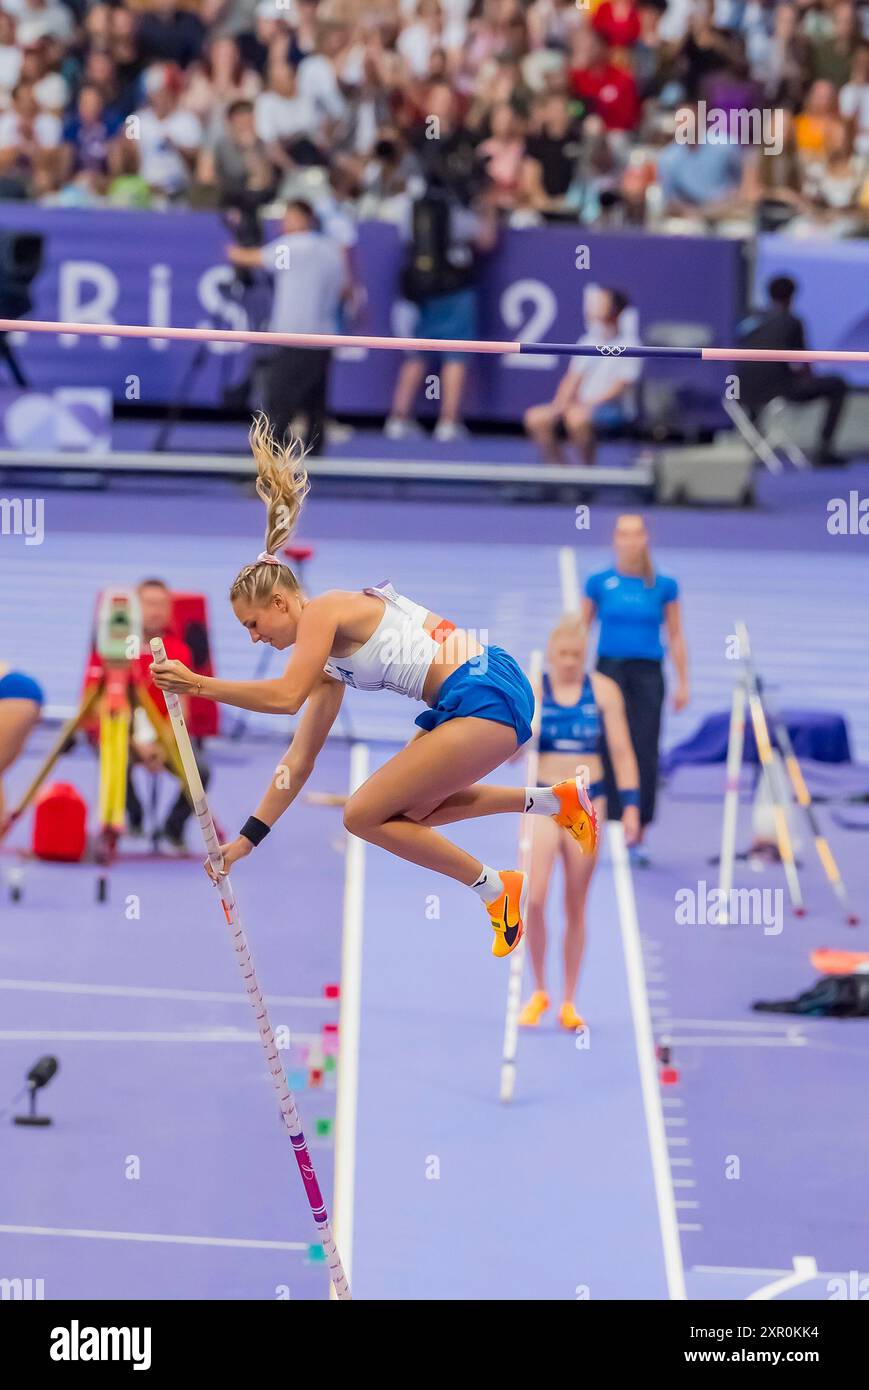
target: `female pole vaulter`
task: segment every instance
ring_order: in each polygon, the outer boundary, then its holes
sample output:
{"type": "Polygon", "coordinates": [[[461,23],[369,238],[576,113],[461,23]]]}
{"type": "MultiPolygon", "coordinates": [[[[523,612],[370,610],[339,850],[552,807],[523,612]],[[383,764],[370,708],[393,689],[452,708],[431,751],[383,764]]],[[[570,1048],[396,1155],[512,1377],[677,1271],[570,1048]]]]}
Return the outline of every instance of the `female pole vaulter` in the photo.
{"type": "Polygon", "coordinates": [[[304,711],[285,759],[285,772],[274,780],[236,838],[222,847],[225,872],[257,846],[301,791],[339,711],[345,687],[393,691],[427,705],[415,719],[420,731],[348,798],[343,821],[351,833],[404,859],[466,884],[483,901],[494,936],[491,952],[498,957],[510,954],[525,933],[526,875],[514,869],[494,870],[448,840],[434,828],[465,819],[506,812],[549,815],[572,834],[586,852],[593,855],[598,837],[595,812],[578,777],[547,788],[503,788],[478,782],[503,763],[530,737],[535,695],[515,659],[498,646],[483,647],[473,635],[400,594],[387,582],[359,591],[331,591],[310,598],[276,553],[293,533],[309,484],[299,441],[278,444],[265,417],[257,417],[249,437],[257,469],[257,492],[267,507],[266,550],[238,574],[229,594],[234,613],[253,641],[293,652],[283,675],[276,679],[238,682],[198,676],[177,660],[152,665],[156,686],[183,695],[199,695],[246,710],[283,716],[304,711]]]}

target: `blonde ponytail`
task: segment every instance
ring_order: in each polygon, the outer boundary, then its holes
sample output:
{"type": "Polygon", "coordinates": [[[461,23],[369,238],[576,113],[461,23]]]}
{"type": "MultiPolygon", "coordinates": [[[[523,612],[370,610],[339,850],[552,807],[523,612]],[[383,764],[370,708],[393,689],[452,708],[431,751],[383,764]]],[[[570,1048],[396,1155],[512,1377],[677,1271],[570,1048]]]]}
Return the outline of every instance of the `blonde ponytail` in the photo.
{"type": "Polygon", "coordinates": [[[265,535],[265,552],[275,555],[279,547],[286,543],[294,531],[303,501],[310,487],[307,471],[305,467],[305,451],[299,439],[292,435],[285,445],[276,441],[269,419],[261,411],[255,418],[249,436],[251,449],[257,468],[256,492],[268,507],[265,535]]]}
{"type": "Polygon", "coordinates": [[[304,499],[310,487],[305,461],[306,452],[300,440],[292,435],[285,444],[277,441],[267,415],[261,412],[256,415],[250,431],[249,442],[257,469],[256,492],[267,507],[264,557],[243,568],[235,579],[230,592],[231,601],[242,598],[255,603],[266,602],[277,584],[295,593],[299,590],[298,582],[289,567],[273,558],[294,532],[304,499]]]}

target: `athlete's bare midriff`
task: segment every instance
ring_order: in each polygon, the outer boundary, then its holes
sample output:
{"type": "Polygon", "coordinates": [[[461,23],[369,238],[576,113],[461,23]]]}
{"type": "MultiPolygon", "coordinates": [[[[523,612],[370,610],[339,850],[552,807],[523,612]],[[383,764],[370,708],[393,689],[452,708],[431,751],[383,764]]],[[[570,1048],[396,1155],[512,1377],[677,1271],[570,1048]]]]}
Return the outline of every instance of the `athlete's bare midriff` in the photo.
{"type": "MultiPolygon", "coordinates": [[[[467,662],[482,655],[484,648],[473,636],[464,630],[456,628],[451,631],[434,656],[426,676],[423,688],[423,698],[430,707],[436,704],[439,692],[446,678],[467,662]]],[[[443,621],[437,614],[428,613],[425,624],[426,631],[431,632],[443,621]]]]}

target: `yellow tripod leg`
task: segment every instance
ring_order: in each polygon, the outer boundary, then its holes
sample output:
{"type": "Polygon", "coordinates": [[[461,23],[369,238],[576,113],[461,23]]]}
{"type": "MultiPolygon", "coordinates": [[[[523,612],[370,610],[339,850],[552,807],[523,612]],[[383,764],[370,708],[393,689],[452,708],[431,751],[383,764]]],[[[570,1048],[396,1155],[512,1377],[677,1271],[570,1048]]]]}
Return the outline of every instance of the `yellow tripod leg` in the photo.
{"type": "Polygon", "coordinates": [[[112,788],[111,783],[111,746],[113,722],[112,715],[103,708],[100,715],[99,736],[99,802],[98,806],[99,822],[101,828],[108,826],[110,813],[112,788]]]}
{"type": "Polygon", "coordinates": [[[126,820],[126,802],[127,774],[131,717],[129,707],[114,714],[113,744],[111,776],[110,825],[120,834],[124,831],[126,820]]]}
{"type": "Polygon", "coordinates": [[[130,722],[129,708],[110,712],[103,709],[100,722],[100,782],[99,813],[101,829],[112,829],[121,834],[125,825],[127,768],[130,722]]]}

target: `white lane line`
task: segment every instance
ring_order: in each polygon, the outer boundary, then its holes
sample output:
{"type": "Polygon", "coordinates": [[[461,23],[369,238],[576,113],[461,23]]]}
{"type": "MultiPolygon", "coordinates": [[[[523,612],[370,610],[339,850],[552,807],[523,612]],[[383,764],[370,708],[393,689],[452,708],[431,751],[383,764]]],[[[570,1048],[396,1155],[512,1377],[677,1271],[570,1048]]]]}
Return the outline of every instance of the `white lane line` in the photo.
{"type": "Polygon", "coordinates": [[[687,1299],[674,1198],[670,1177],[668,1152],[655,1059],[653,1030],[648,1008],[637,910],[624,835],[620,822],[611,820],[606,829],[615,886],[641,1086],[657,1202],[669,1296],[672,1301],[687,1299]]]}
{"type": "Polygon", "coordinates": [[[746,1301],[758,1301],[771,1300],[781,1293],[785,1292],[817,1277],[817,1265],[814,1257],[794,1256],[792,1272],[754,1291],[748,1295],[746,1301]]]}
{"type": "Polygon", "coordinates": [[[810,1040],[803,1035],[774,1037],[735,1036],[731,1037],[700,1037],[672,1035],[669,1031],[666,1036],[661,1036],[659,1040],[662,1044],[685,1047],[774,1047],[795,1048],[807,1046],[810,1040]]]}
{"type": "MultiPolygon", "coordinates": [[[[0,1041],[102,1042],[235,1044],[240,1043],[260,1042],[259,1033],[228,1028],[185,1032],[132,1031],[110,1030],[93,1031],[73,1030],[0,1030],[0,1041]]],[[[319,1040],[319,1034],[292,1032],[289,1047],[299,1043],[313,1044],[319,1040]]]]}
{"type": "Polygon", "coordinates": [[[683,1102],[680,1098],[663,1096],[662,1099],[662,1104],[665,1108],[670,1107],[678,1108],[683,1106],[683,1102]]]}
{"type": "Polygon", "coordinates": [[[558,559],[563,610],[567,613],[575,613],[580,611],[580,592],[574,550],[570,547],[565,546],[559,548],[558,559]]]}
{"type": "Polygon", "coordinates": [[[698,1223],[680,1223],[678,1225],[678,1231],[695,1232],[699,1232],[703,1230],[703,1226],[698,1223]]]}
{"type": "Polygon", "coordinates": [[[310,1243],[234,1238],[228,1238],[82,1229],[0,1224],[0,1233],[11,1235],[27,1235],[156,1243],[181,1244],[204,1246],[295,1251],[307,1251],[310,1243]]]}
{"type": "Polygon", "coordinates": [[[687,1019],[672,1019],[672,1027],[689,1028],[711,1031],[715,1030],[738,1031],[759,1031],[766,1030],[791,1031],[798,1026],[792,1019],[788,1022],[767,1020],[763,1021],[687,1019]]]}
{"type": "MultiPolygon", "coordinates": [[[[646,973],[644,945],[653,944],[641,936],[631,875],[622,825],[616,820],[607,826],[607,839],[616,895],[646,1125],[657,1203],[668,1291],[671,1300],[686,1300],[687,1296],[673,1192],[670,1181],[669,1162],[655,1061],[654,1038],[646,991],[648,984],[666,984],[666,975],[646,973]]],[[[560,547],[559,564],[563,609],[567,612],[579,612],[580,594],[574,553],[571,547],[560,547]]]]}
{"type": "MultiPolygon", "coordinates": [[[[749,1277],[790,1277],[794,1270],[776,1268],[692,1265],[690,1272],[694,1273],[724,1275],[735,1275],[749,1277]]],[[[822,1279],[842,1278],[848,1276],[842,1271],[826,1272],[817,1270],[815,1277],[822,1279]]],[[[795,1259],[807,1259],[812,1257],[795,1257],[795,1259]]],[[[860,1271],[856,1271],[859,1277],[864,1277],[860,1271]]]]}
{"type": "MultiPolygon", "coordinates": [[[[218,1002],[249,1007],[249,1002],[243,994],[217,991],[192,990],[157,987],[106,985],[37,980],[0,979],[0,990],[11,990],[111,997],[174,1000],[186,1002],[218,1002]]],[[[335,1007],[335,1001],[322,998],[294,996],[270,996],[270,1004],[277,1005],[330,1009],[335,1007]]]]}
{"type": "Polygon", "coordinates": [[[692,1209],[698,1209],[701,1203],[697,1200],[680,1199],[675,1202],[677,1210],[692,1209]]]}
{"type": "Polygon", "coordinates": [[[696,1180],[684,1178],[673,1178],[672,1183],[674,1188],[687,1188],[696,1187],[696,1180]]]}
{"type": "Polygon", "coordinates": [[[682,1137],[669,1135],[665,1135],[665,1142],[671,1146],[687,1146],[690,1142],[687,1137],[682,1137]]]}
{"type": "MultiPolygon", "coordinates": [[[[348,1279],[352,1287],[352,1276],[358,1093],[364,915],[365,842],[349,833],[346,841],[339,1030],[341,1056],[336,1103],[334,1200],[333,1204],[335,1241],[341,1252],[348,1279]]],[[[351,746],[349,787],[351,795],[368,777],[370,760],[368,744],[358,743],[351,746]]]]}
{"type": "Polygon", "coordinates": [[[676,1126],[683,1126],[687,1124],[687,1120],[683,1117],[677,1117],[665,1116],[664,1121],[665,1125],[676,1126]]]}
{"type": "Polygon", "coordinates": [[[692,1158],[676,1157],[672,1157],[670,1160],[670,1167],[685,1166],[689,1167],[694,1166],[694,1162],[692,1158]]]}

